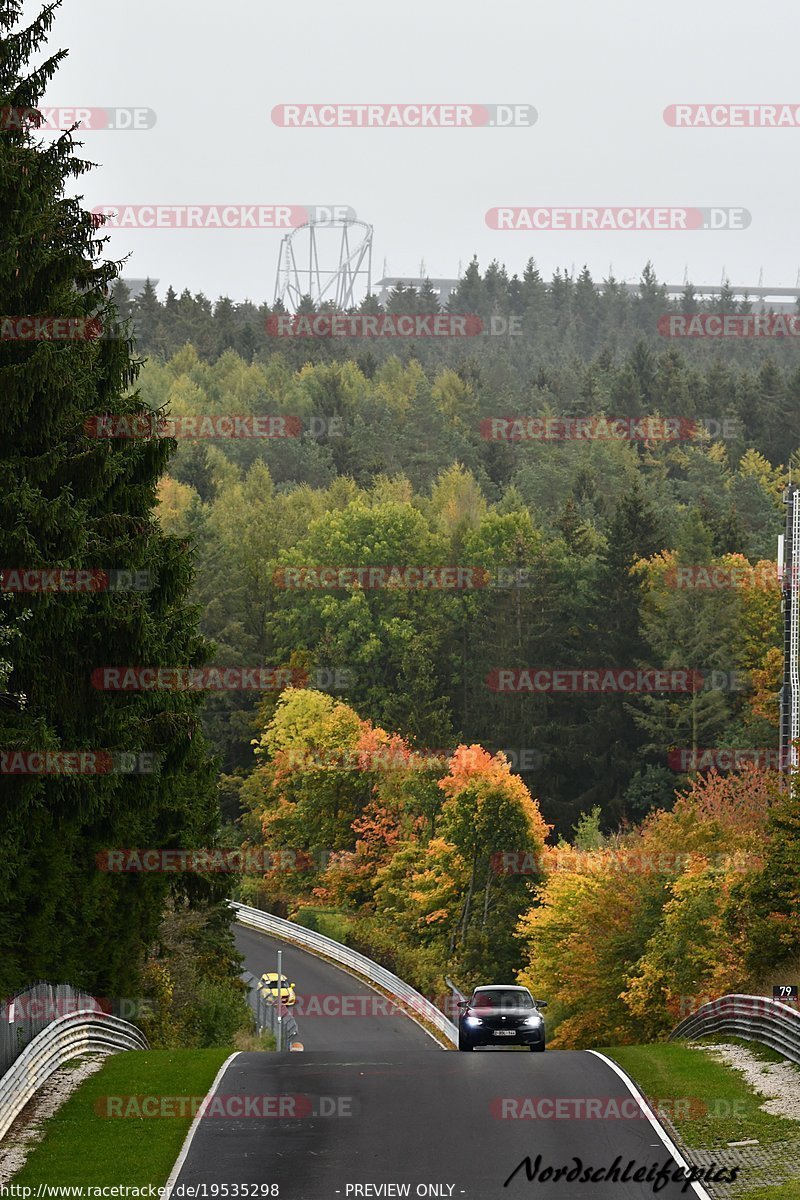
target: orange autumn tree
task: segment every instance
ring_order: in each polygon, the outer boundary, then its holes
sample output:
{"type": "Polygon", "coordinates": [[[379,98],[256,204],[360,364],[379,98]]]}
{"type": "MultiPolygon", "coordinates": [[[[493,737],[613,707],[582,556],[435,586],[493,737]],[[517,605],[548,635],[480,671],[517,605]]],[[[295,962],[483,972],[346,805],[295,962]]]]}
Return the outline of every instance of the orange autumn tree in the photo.
{"type": "Polygon", "coordinates": [[[527,964],[518,979],[553,1002],[551,1017],[558,1030],[552,1044],[573,1047],[635,1041],[668,1032],[684,1014],[688,997],[723,991],[744,978],[745,940],[732,935],[729,908],[734,890],[758,868],[770,811],[779,793],[775,776],[750,764],[726,776],[715,773],[695,778],[670,811],[653,812],[638,828],[594,851],[552,850],[545,856],[546,879],[538,894],[539,904],[523,917],[519,929],[527,944],[527,964]]]}
{"type": "Polygon", "coordinates": [[[676,857],[682,871],[670,882],[668,898],[658,924],[629,975],[629,984],[621,998],[649,1036],[663,1034],[707,999],[744,987],[747,979],[747,927],[733,917],[739,893],[760,870],[768,838],[770,815],[782,794],[778,774],[747,764],[725,776],[715,771],[694,778],[669,813],[652,814],[642,829],[644,842],[676,857]]]}
{"type": "MultiPolygon", "coordinates": [[[[493,755],[477,745],[458,747],[450,760],[448,772],[438,783],[446,797],[441,816],[441,830],[446,841],[455,847],[466,868],[466,888],[452,930],[449,949],[452,954],[460,946],[465,969],[469,971],[490,939],[486,936],[494,892],[499,906],[523,904],[528,899],[525,884],[514,878],[503,876],[498,867],[503,852],[518,851],[535,861],[540,856],[551,827],[542,818],[538,805],[519,776],[514,775],[504,754],[493,755]],[[472,954],[469,949],[471,925],[475,934],[472,954]]],[[[505,936],[504,923],[494,922],[492,931],[494,939],[505,936]]]]}
{"type": "Polygon", "coordinates": [[[680,1021],[707,1001],[728,993],[742,990],[746,976],[741,941],[731,937],[727,919],[732,890],[739,881],[738,873],[730,866],[717,866],[713,860],[693,855],[684,871],[671,882],[660,920],[629,977],[631,981],[620,997],[637,1022],[642,1036],[654,1040],[669,1033],[680,1021]]]}
{"type": "Polygon", "coordinates": [[[549,873],[536,895],[537,904],[524,915],[518,925],[527,961],[517,980],[550,1003],[550,1042],[552,1046],[574,1048],[636,1041],[637,1026],[620,997],[626,983],[626,969],[637,960],[666,900],[666,876],[638,871],[634,854],[621,861],[613,852],[601,849],[571,856],[549,873]]]}
{"type": "Polygon", "coordinates": [[[320,906],[371,907],[377,869],[392,857],[401,841],[432,833],[443,798],[435,783],[444,769],[444,762],[412,750],[404,739],[360,718],[350,706],[314,689],[288,688],[282,693],[259,739],[253,742],[258,765],[241,787],[242,799],[250,810],[249,829],[257,830],[266,847],[280,852],[276,866],[248,893],[289,907],[302,896],[320,906]],[[313,865],[318,867],[316,879],[308,874],[313,865]]]}

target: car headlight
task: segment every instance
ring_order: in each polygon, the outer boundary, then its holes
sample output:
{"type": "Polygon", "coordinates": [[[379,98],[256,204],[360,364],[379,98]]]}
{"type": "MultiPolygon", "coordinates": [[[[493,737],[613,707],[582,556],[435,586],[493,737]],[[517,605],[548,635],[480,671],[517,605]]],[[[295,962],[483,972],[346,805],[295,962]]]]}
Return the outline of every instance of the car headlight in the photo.
{"type": "Polygon", "coordinates": [[[537,1015],[529,1017],[525,1020],[524,1024],[527,1026],[532,1026],[536,1027],[541,1025],[543,1022],[542,1016],[537,1015]]]}
{"type": "Polygon", "coordinates": [[[473,1027],[479,1026],[483,1024],[482,1020],[475,1016],[466,1016],[466,1024],[473,1027]]]}

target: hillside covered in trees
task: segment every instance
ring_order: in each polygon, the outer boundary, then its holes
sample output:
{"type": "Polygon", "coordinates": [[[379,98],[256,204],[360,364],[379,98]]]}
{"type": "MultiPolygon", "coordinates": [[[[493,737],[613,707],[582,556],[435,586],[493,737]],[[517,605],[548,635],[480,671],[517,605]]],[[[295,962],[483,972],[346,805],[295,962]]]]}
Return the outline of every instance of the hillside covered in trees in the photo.
{"type": "MultiPolygon", "coordinates": [[[[514,975],[551,998],[560,1045],[656,1037],[714,988],[761,987],[797,950],[788,900],[769,879],[794,861],[792,804],[774,774],[780,676],[781,593],[774,559],[800,420],[800,374],[793,342],[666,341],[657,321],[671,307],[648,267],[639,294],[562,275],[545,285],[531,263],[520,281],[493,264],[482,277],[473,263],[450,311],[521,316],[521,334],[457,339],[277,339],[264,332],[271,309],[169,293],[162,305],[151,288],[126,308],[149,355],[138,380],[143,409],[172,418],[178,448],[158,491],[162,528],[197,548],[195,598],[218,664],[285,667],[293,684],[283,691],[211,693],[205,707],[205,730],[219,757],[226,842],[273,850],[274,866],[241,882],[241,896],[354,944],[435,995],[446,971],[466,985],[492,975],[514,975]],[[687,690],[560,692],[524,686],[531,672],[631,670],[688,673],[697,682],[687,690]],[[287,437],[192,437],[191,418],[266,417],[287,437]],[[408,568],[463,569],[467,585],[407,586],[408,568]],[[602,435],[602,419],[628,419],[623,436],[602,435]],[[725,748],[758,760],[729,772],[725,748]],[[557,430],[591,429],[594,434],[541,436],[547,418],[557,430]],[[746,908],[753,940],[739,928],[746,908]]],[[[432,296],[399,290],[386,308],[397,313],[434,311],[432,296]]],[[[700,309],[690,291],[672,311],[700,309]]]]}
{"type": "MultiPolygon", "coordinates": [[[[540,369],[526,387],[499,381],[495,359],[438,367],[392,355],[368,374],[353,360],[291,366],[279,351],[248,364],[232,350],[207,363],[189,344],[167,360],[148,359],[139,378],[143,403],[176,418],[230,414],[281,415],[298,423],[296,437],[183,439],[160,487],[161,521],[169,533],[194,539],[198,552],[197,598],[219,662],[285,665],[296,661],[368,718],[428,749],[449,750],[464,741],[506,751],[538,795],[546,818],[567,832],[582,811],[599,804],[604,820],[635,819],[670,801],[676,782],[673,750],[713,747],[772,747],[776,744],[780,591],[773,566],[791,455],[776,459],[768,443],[785,443],[795,372],[788,366],[766,361],[756,372],[712,358],[692,366],[674,349],[657,352],[639,341],[628,354],[540,369]],[[703,675],[703,685],[686,694],[572,695],[504,691],[496,682],[500,670],[638,667],[691,670],[703,675]],[[486,434],[494,417],[602,415],[677,418],[698,428],[681,439],[494,439],[486,434]],[[359,587],[286,586],[312,567],[468,566],[484,572],[485,585],[460,588],[359,587]],[[737,569],[753,566],[754,586],[677,588],[682,567],[737,569]]],[[[252,767],[250,742],[264,706],[243,692],[209,700],[206,726],[228,772],[252,767]]]]}

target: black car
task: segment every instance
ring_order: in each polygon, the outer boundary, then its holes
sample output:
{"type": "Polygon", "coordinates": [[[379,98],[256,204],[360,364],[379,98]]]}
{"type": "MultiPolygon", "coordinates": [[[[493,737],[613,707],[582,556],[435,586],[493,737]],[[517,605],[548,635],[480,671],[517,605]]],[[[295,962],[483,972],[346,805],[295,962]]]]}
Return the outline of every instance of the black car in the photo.
{"type": "Polygon", "coordinates": [[[513,985],[484,985],[475,989],[470,999],[459,1004],[460,1013],[458,1025],[459,1037],[458,1050],[471,1051],[477,1046],[497,1045],[526,1046],[533,1052],[545,1052],[545,1029],[540,1010],[546,1008],[546,1002],[534,1000],[527,988],[513,985]]]}

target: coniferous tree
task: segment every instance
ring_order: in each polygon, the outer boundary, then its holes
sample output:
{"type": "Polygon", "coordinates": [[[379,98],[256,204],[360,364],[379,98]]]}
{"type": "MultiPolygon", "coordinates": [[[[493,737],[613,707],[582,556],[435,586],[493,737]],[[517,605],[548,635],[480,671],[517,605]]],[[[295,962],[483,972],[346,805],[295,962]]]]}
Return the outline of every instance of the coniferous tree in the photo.
{"type": "MultiPolygon", "coordinates": [[[[642,581],[630,571],[636,561],[661,549],[658,517],[638,484],[621,498],[608,528],[606,549],[602,558],[598,579],[598,595],[604,599],[598,613],[597,643],[598,658],[603,664],[616,669],[633,668],[645,663],[648,650],[640,632],[640,615],[642,599],[642,581]]],[[[621,799],[636,765],[637,749],[643,739],[636,729],[629,701],[625,696],[612,694],[604,698],[592,723],[596,756],[594,784],[586,800],[606,806],[610,804],[620,814],[621,799]]]]}
{"type": "Polygon", "coordinates": [[[141,293],[133,303],[133,312],[135,324],[135,337],[137,348],[140,353],[154,353],[160,350],[159,338],[162,310],[152,281],[148,278],[141,293]]]}
{"type": "MultiPolygon", "coordinates": [[[[0,617],[0,683],[8,701],[0,706],[0,743],[5,751],[50,751],[152,755],[158,767],[153,773],[19,773],[4,777],[0,817],[0,990],[5,994],[37,978],[64,979],[104,995],[124,992],[135,983],[138,964],[158,925],[168,884],[163,875],[120,876],[98,870],[96,855],[107,848],[204,844],[216,828],[210,768],[198,724],[198,693],[100,691],[92,674],[102,667],[199,665],[207,653],[186,600],[192,573],[186,546],[162,533],[153,516],[156,486],[174,446],[162,439],[108,439],[89,436],[86,422],[103,413],[134,414],[142,405],[130,391],[137,374],[132,342],[113,337],[0,342],[0,563],[6,567],[142,572],[146,589],[7,594],[0,617]]],[[[119,266],[97,260],[106,239],[98,237],[98,221],[64,190],[91,166],[75,156],[71,133],[43,143],[35,133],[35,116],[0,132],[0,293],[3,312],[23,315],[99,319],[113,327],[117,312],[107,298],[119,266]]],[[[0,0],[0,111],[35,110],[65,51],[32,68],[28,64],[47,38],[57,5],[51,3],[25,28],[20,0],[0,0]]]]}

